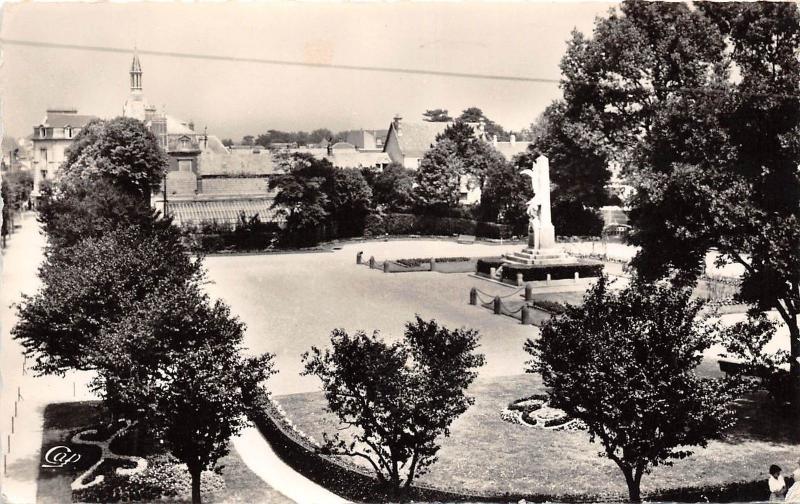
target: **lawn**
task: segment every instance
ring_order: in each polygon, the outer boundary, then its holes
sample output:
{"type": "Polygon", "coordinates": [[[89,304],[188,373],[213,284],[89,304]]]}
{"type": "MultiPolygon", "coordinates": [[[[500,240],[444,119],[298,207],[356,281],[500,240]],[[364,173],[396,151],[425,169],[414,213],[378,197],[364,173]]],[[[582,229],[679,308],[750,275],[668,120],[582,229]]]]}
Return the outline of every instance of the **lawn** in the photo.
{"type": "MultiPolygon", "coordinates": [[[[72,444],[69,440],[77,432],[102,425],[102,419],[97,402],[50,403],[45,410],[42,446],[42,457],[52,446],[65,445],[81,454],[81,458],[76,465],[68,465],[62,468],[39,468],[37,503],[46,504],[59,504],[76,501],[70,485],[75,478],[97,461],[100,455],[100,448],[72,444]]],[[[217,463],[221,467],[220,476],[205,474],[221,481],[220,490],[202,495],[205,503],[239,503],[248,504],[265,502],[282,504],[291,502],[250,471],[231,445],[229,454],[217,463]]],[[[141,431],[134,429],[114,440],[110,446],[113,453],[140,456],[148,459],[148,468],[145,474],[165,458],[151,438],[141,431]]],[[[160,499],[159,502],[174,503],[191,501],[189,493],[175,497],[160,499]]],[[[104,464],[100,469],[107,479],[115,477],[112,464],[104,464]]],[[[149,479],[157,480],[160,476],[156,474],[149,479]]],[[[123,485],[113,485],[119,489],[123,485]]],[[[102,482],[98,487],[107,484],[102,482]]]]}
{"type": "MultiPolygon", "coordinates": [[[[475,404],[453,424],[451,437],[443,440],[439,460],[420,481],[436,486],[448,486],[475,492],[560,495],[565,493],[593,495],[609,493],[623,495],[626,487],[621,473],[613,462],[597,456],[602,446],[590,442],[585,432],[553,432],[505,422],[500,417],[500,411],[512,401],[543,390],[540,379],[533,374],[479,379],[469,391],[477,398],[475,404]]],[[[760,480],[764,482],[764,498],[769,497],[766,488],[767,468],[774,463],[793,470],[800,447],[800,440],[795,426],[764,404],[760,395],[737,404],[739,421],[724,440],[712,441],[706,449],[698,449],[692,457],[678,461],[671,467],[658,467],[642,481],[644,493],[690,486],[701,486],[760,480]]],[[[276,397],[299,429],[321,440],[324,430],[332,431],[337,425],[335,418],[324,411],[325,401],[321,393],[307,393],[276,397]]],[[[711,363],[701,366],[702,373],[719,373],[711,363]]]]}

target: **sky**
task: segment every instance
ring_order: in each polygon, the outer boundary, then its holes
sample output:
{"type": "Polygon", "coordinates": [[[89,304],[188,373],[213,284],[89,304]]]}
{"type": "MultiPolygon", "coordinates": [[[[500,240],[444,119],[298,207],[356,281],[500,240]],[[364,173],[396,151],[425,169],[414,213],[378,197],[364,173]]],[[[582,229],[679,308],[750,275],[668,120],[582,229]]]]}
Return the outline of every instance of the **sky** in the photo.
{"type": "MultiPolygon", "coordinates": [[[[151,51],[355,66],[403,68],[446,72],[560,79],[559,63],[573,28],[590,34],[596,16],[604,16],[614,4],[598,2],[576,3],[517,2],[379,3],[144,3],[23,3],[3,5],[0,37],[3,41],[0,74],[0,110],[5,134],[24,136],[43,120],[47,107],[75,107],[83,114],[111,117],[119,115],[129,91],[128,73],[134,48],[151,51]],[[11,40],[115,48],[123,52],[90,51],[86,49],[21,46],[11,40]]],[[[141,54],[144,93],[149,103],[214,134],[235,139],[272,130],[385,129],[397,113],[408,121],[419,121],[426,109],[445,108],[453,115],[470,106],[480,107],[488,117],[510,130],[528,127],[551,101],[562,96],[557,83],[498,80],[255,63],[141,54]]]]}

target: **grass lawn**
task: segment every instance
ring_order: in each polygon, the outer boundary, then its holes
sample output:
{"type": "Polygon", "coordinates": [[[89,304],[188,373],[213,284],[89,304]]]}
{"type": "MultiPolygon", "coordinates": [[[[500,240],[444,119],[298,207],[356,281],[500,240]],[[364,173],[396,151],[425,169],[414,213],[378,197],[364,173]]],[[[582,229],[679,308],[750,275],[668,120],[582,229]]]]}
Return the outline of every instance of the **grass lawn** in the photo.
{"type": "MultiPolygon", "coordinates": [[[[590,443],[586,432],[554,432],[506,422],[500,419],[500,411],[511,401],[543,390],[540,379],[533,374],[479,379],[471,389],[477,403],[453,423],[452,436],[443,440],[438,462],[420,480],[436,486],[447,485],[474,491],[503,492],[530,494],[577,494],[626,493],[623,475],[612,461],[597,456],[602,446],[590,443]]],[[[800,451],[800,441],[796,427],[755,397],[738,405],[739,423],[728,434],[726,440],[712,441],[706,449],[698,449],[692,457],[675,462],[673,467],[658,467],[643,479],[643,492],[691,486],[715,485],[744,481],[762,480],[764,484],[764,500],[768,497],[766,478],[769,465],[775,463],[787,470],[793,470],[800,451]]],[[[276,397],[298,428],[321,440],[323,431],[332,431],[337,425],[334,417],[324,411],[325,401],[321,393],[308,393],[276,397]]],[[[718,373],[713,364],[703,364],[702,373],[718,373]]]]}
{"type": "MultiPolygon", "coordinates": [[[[82,454],[80,459],[76,465],[62,468],[39,468],[37,503],[48,504],[61,504],[74,501],[70,485],[75,478],[97,461],[100,455],[100,448],[73,444],[68,441],[76,432],[95,427],[103,421],[96,402],[51,403],[45,410],[42,455],[52,446],[66,445],[82,454]]],[[[204,502],[215,503],[269,503],[288,504],[292,502],[274,490],[250,470],[231,445],[231,452],[217,463],[222,467],[221,475],[224,482],[224,488],[213,493],[203,495],[204,502]]],[[[153,442],[145,433],[134,429],[114,440],[110,447],[114,453],[141,456],[152,462],[158,451],[153,442]]],[[[165,498],[158,502],[190,502],[190,495],[185,498],[165,498]]],[[[106,474],[112,472],[110,467],[100,471],[106,474]]]]}

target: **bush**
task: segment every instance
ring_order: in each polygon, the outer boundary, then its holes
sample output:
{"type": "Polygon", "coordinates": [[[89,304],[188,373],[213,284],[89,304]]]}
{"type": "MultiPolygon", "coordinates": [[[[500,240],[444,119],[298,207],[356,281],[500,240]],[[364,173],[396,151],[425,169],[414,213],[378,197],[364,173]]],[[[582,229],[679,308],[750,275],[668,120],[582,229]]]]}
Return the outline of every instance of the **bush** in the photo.
{"type": "MultiPolygon", "coordinates": [[[[110,464],[102,483],[73,492],[73,500],[80,502],[104,502],[137,501],[150,502],[171,497],[186,499],[191,497],[191,477],[186,466],[175,461],[167,456],[159,456],[148,459],[148,466],[143,472],[127,476],[116,474],[110,464]]],[[[220,490],[225,486],[224,480],[220,475],[210,471],[203,471],[201,478],[201,492],[206,495],[220,490]]]]}
{"type": "Polygon", "coordinates": [[[577,271],[581,278],[592,277],[598,277],[602,275],[603,265],[592,263],[575,263],[577,264],[557,265],[546,265],[518,266],[506,264],[502,270],[502,278],[515,281],[518,273],[522,273],[523,281],[539,281],[547,279],[547,274],[551,274],[551,280],[568,279],[574,278],[574,275],[577,271]]]}
{"type": "Polygon", "coordinates": [[[365,222],[364,236],[378,236],[386,234],[393,235],[407,235],[412,234],[450,236],[458,234],[472,235],[489,238],[506,238],[511,236],[511,228],[506,225],[483,222],[463,218],[426,215],[420,215],[397,213],[388,213],[380,215],[370,215],[365,222]]]}
{"type": "Polygon", "coordinates": [[[561,303],[555,301],[547,300],[534,300],[532,304],[534,308],[538,308],[549,313],[557,315],[564,313],[566,309],[565,305],[561,303]]]}
{"type": "Polygon", "coordinates": [[[484,258],[482,259],[478,259],[476,268],[476,272],[482,274],[489,275],[491,268],[498,268],[505,263],[502,258],[484,258]]]}
{"type": "Polygon", "coordinates": [[[552,213],[553,217],[552,219],[556,234],[563,236],[600,236],[602,232],[604,223],[600,213],[595,209],[583,207],[583,204],[577,201],[564,201],[553,204],[552,213]]]}

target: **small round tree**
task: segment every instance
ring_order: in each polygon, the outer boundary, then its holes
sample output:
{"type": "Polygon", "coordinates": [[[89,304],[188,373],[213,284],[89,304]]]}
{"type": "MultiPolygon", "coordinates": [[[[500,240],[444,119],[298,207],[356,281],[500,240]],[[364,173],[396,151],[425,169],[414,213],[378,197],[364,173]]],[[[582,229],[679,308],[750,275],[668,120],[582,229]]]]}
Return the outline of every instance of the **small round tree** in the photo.
{"type": "Polygon", "coordinates": [[[390,345],[379,338],[376,331],[371,337],[361,331],[351,336],[339,328],[331,334],[331,348],[323,350],[314,347],[303,355],[306,375],[315,375],[321,379],[329,410],[337,415],[342,426],[352,434],[352,440],[342,439],[338,433],[332,436],[325,435],[324,452],[362,458],[369,462],[381,483],[385,485],[393,497],[402,497],[409,489],[415,477],[423,473],[436,459],[440,435],[449,436],[449,425],[475,401],[464,392],[477,376],[476,369],[484,364],[484,356],[476,352],[479,336],[477,331],[469,329],[450,330],[437,324],[435,320],[426,321],[417,316],[414,321],[407,323],[404,338],[390,345]]]}
{"type": "Polygon", "coordinates": [[[737,388],[732,382],[699,377],[694,370],[702,360],[702,352],[713,343],[715,327],[700,318],[701,303],[690,299],[690,291],[635,280],[630,286],[619,290],[611,290],[605,276],[587,293],[582,306],[569,306],[563,316],[552,318],[542,328],[541,336],[537,341],[527,340],[525,350],[534,357],[526,371],[541,374],[544,384],[549,387],[551,404],[585,423],[592,441],[599,439],[605,450],[605,455],[616,463],[624,474],[631,502],[640,502],[640,478],[654,466],[671,464],[672,460],[689,457],[692,446],[705,447],[709,439],[720,436],[734,421],[729,405],[737,388]]]}

